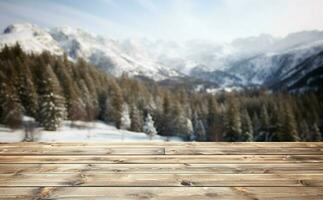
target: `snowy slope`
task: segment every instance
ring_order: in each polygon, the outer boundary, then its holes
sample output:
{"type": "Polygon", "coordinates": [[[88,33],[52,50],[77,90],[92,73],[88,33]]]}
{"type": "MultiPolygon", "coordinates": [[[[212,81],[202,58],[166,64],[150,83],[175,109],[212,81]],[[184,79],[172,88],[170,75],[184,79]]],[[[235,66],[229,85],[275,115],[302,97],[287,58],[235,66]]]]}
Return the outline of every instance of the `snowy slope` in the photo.
{"type": "MultiPolygon", "coordinates": [[[[323,51],[323,38],[320,40],[309,43],[298,45],[293,48],[276,50],[277,51],[267,51],[267,52],[254,57],[245,59],[237,62],[231,65],[231,67],[227,69],[227,72],[233,74],[239,78],[242,79],[245,84],[269,84],[286,79],[289,75],[295,71],[296,67],[312,56],[316,55],[323,51]]],[[[303,66],[310,68],[313,66],[303,66]]]]}
{"type": "Polygon", "coordinates": [[[191,75],[204,80],[214,81],[224,86],[231,85],[262,85],[271,86],[288,78],[291,85],[294,77],[298,79],[293,81],[295,82],[310,72],[318,66],[312,63],[302,64],[308,59],[319,54],[323,51],[323,32],[315,31],[306,31],[308,32],[303,32],[291,34],[284,38],[275,38],[265,35],[261,35],[257,37],[236,40],[232,42],[233,50],[226,60],[226,62],[222,68],[215,68],[211,70],[204,67],[197,66],[191,70],[191,75]],[[303,71],[296,76],[290,76],[297,71],[303,71]]]}
{"type": "Polygon", "coordinates": [[[17,24],[8,26],[4,31],[4,34],[0,34],[0,49],[4,47],[4,45],[12,46],[19,42],[23,49],[28,52],[40,53],[44,51],[48,51],[53,54],[58,55],[62,55],[63,51],[57,42],[51,36],[46,30],[40,28],[35,25],[29,24],[17,24]]]}
{"type": "MultiPolygon", "coordinates": [[[[79,121],[71,123],[70,121],[65,121],[64,126],[57,131],[44,131],[39,128],[34,131],[33,140],[40,142],[66,142],[71,141],[75,142],[90,141],[99,141],[103,142],[120,141],[150,141],[150,138],[144,133],[132,132],[130,131],[117,129],[113,126],[100,122],[83,122],[79,121]]],[[[24,130],[11,130],[7,128],[0,125],[0,142],[19,142],[24,140],[25,134],[24,130]]],[[[168,138],[156,135],[151,139],[154,141],[181,141],[180,138],[174,137],[168,138]]]]}

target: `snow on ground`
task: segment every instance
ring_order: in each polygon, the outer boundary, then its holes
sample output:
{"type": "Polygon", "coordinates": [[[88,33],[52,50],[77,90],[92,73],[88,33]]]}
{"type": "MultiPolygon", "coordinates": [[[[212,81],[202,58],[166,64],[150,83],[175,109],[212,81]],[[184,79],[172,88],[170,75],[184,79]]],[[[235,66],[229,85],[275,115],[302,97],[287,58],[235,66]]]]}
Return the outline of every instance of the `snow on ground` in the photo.
{"type": "MultiPolygon", "coordinates": [[[[63,127],[56,131],[45,131],[40,128],[35,128],[33,136],[33,141],[42,142],[75,142],[98,141],[102,142],[107,141],[107,142],[112,141],[150,141],[150,138],[144,133],[133,132],[125,130],[120,130],[111,125],[108,125],[102,122],[83,122],[79,121],[73,122],[69,121],[65,121],[63,127]]],[[[25,130],[23,129],[13,130],[6,127],[0,125],[0,142],[20,142],[24,140],[25,136],[25,130]]],[[[152,139],[152,141],[181,141],[181,139],[177,137],[165,137],[156,135],[152,139]]]]}

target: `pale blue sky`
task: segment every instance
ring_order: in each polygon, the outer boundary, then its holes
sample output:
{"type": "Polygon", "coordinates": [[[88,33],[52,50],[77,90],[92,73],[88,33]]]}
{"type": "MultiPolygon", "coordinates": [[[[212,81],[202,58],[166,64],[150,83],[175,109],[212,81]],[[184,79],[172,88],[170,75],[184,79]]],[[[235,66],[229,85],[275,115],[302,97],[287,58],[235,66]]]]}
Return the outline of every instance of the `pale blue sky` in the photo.
{"type": "Polygon", "coordinates": [[[182,40],[195,39],[209,39],[219,41],[229,41],[235,38],[241,37],[254,36],[263,33],[268,33],[277,36],[283,36],[291,32],[306,30],[323,29],[323,0],[0,0],[0,28],[3,30],[8,24],[25,22],[34,23],[41,26],[48,27],[68,25],[85,29],[92,32],[114,38],[137,37],[146,37],[156,39],[182,40]]]}

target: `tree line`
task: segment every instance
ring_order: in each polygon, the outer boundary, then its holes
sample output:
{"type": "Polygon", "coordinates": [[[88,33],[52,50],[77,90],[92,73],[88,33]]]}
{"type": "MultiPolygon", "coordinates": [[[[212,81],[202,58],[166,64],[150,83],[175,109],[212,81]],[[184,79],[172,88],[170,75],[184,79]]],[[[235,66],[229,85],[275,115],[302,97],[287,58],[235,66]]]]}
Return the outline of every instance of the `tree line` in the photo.
{"type": "Polygon", "coordinates": [[[36,119],[45,130],[56,131],[62,124],[63,120],[72,120],[91,121],[100,120],[113,125],[120,129],[125,129],[137,132],[145,132],[150,135],[177,136],[186,140],[209,141],[320,141],[322,137],[322,118],[323,110],[322,99],[323,95],[322,90],[295,94],[281,91],[274,92],[262,89],[254,89],[210,94],[204,91],[193,91],[179,86],[171,89],[161,86],[157,82],[137,80],[129,77],[125,74],[118,78],[107,74],[94,66],[81,59],[75,62],[68,61],[67,56],[53,56],[46,52],[38,55],[24,53],[18,44],[12,47],[5,46],[0,53],[0,123],[13,128],[20,128],[23,115],[30,116],[36,119]]]}

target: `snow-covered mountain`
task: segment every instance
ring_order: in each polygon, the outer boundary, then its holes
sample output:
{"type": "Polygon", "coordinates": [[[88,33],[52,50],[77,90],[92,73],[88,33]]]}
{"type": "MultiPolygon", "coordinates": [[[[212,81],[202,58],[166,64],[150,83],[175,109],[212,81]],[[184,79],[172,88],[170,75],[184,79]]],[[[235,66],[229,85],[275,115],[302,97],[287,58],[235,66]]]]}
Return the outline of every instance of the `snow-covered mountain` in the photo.
{"type": "MultiPolygon", "coordinates": [[[[71,60],[82,58],[100,67],[113,75],[120,76],[124,71],[131,75],[137,75],[147,77],[158,81],[170,79],[175,80],[196,79],[202,81],[187,81],[191,83],[204,81],[212,82],[221,87],[231,87],[257,85],[278,88],[277,85],[283,88],[305,87],[304,82],[304,77],[310,81],[314,70],[318,73],[322,71],[323,53],[323,31],[307,31],[290,34],[283,38],[279,38],[264,34],[254,37],[236,39],[230,43],[221,44],[213,41],[199,40],[193,40],[184,42],[172,41],[140,39],[115,40],[98,36],[82,30],[69,27],[60,27],[48,29],[29,24],[15,24],[7,27],[0,36],[0,49],[6,44],[13,45],[17,42],[28,52],[38,53],[45,51],[58,55],[67,54],[71,60]],[[300,80],[304,84],[297,84],[300,80]],[[180,79],[173,78],[180,77],[180,79]]],[[[314,82],[321,82],[322,75],[318,75],[314,82]]]]}
{"type": "MultiPolygon", "coordinates": [[[[323,68],[320,64],[323,60],[322,51],[323,53],[323,32],[315,31],[304,32],[294,33],[289,35],[284,38],[274,38],[262,35],[257,38],[249,38],[237,40],[231,43],[233,51],[228,55],[226,56],[224,65],[220,68],[211,69],[204,66],[197,66],[192,69],[190,74],[195,77],[205,80],[214,81],[225,86],[248,85],[263,85],[276,88],[277,89],[282,88],[291,89],[292,82],[296,82],[318,68],[323,68]],[[280,85],[277,88],[278,83],[287,83],[286,79],[289,79],[289,85],[280,85]],[[300,72],[297,76],[292,76],[297,71],[300,72]],[[310,62],[307,60],[315,59],[315,62],[310,62]],[[296,80],[291,80],[291,76],[295,79],[296,80]],[[237,45],[237,41],[239,41],[239,45],[237,45]]],[[[322,80],[322,75],[318,77],[322,80]]]]}
{"type": "Polygon", "coordinates": [[[102,68],[108,72],[116,76],[120,76],[123,72],[127,72],[130,75],[139,75],[149,77],[156,80],[160,80],[174,76],[182,76],[177,71],[159,63],[151,57],[145,54],[144,50],[137,46],[135,42],[130,41],[126,42],[121,42],[116,40],[108,39],[92,34],[80,29],[75,29],[67,26],[48,29],[41,28],[35,25],[27,24],[15,24],[7,27],[2,35],[0,35],[0,48],[6,44],[9,45],[13,45],[18,42],[26,52],[39,53],[43,51],[48,51],[53,54],[58,55],[67,54],[71,60],[75,60],[78,58],[82,58],[102,68]]]}
{"type": "Polygon", "coordinates": [[[18,41],[25,51],[29,52],[40,53],[44,51],[48,51],[53,54],[58,55],[62,55],[64,51],[60,47],[57,41],[54,40],[47,30],[43,29],[31,24],[17,24],[13,25],[9,25],[0,36],[0,48],[3,48],[6,44],[9,46],[15,45],[18,41]]]}

